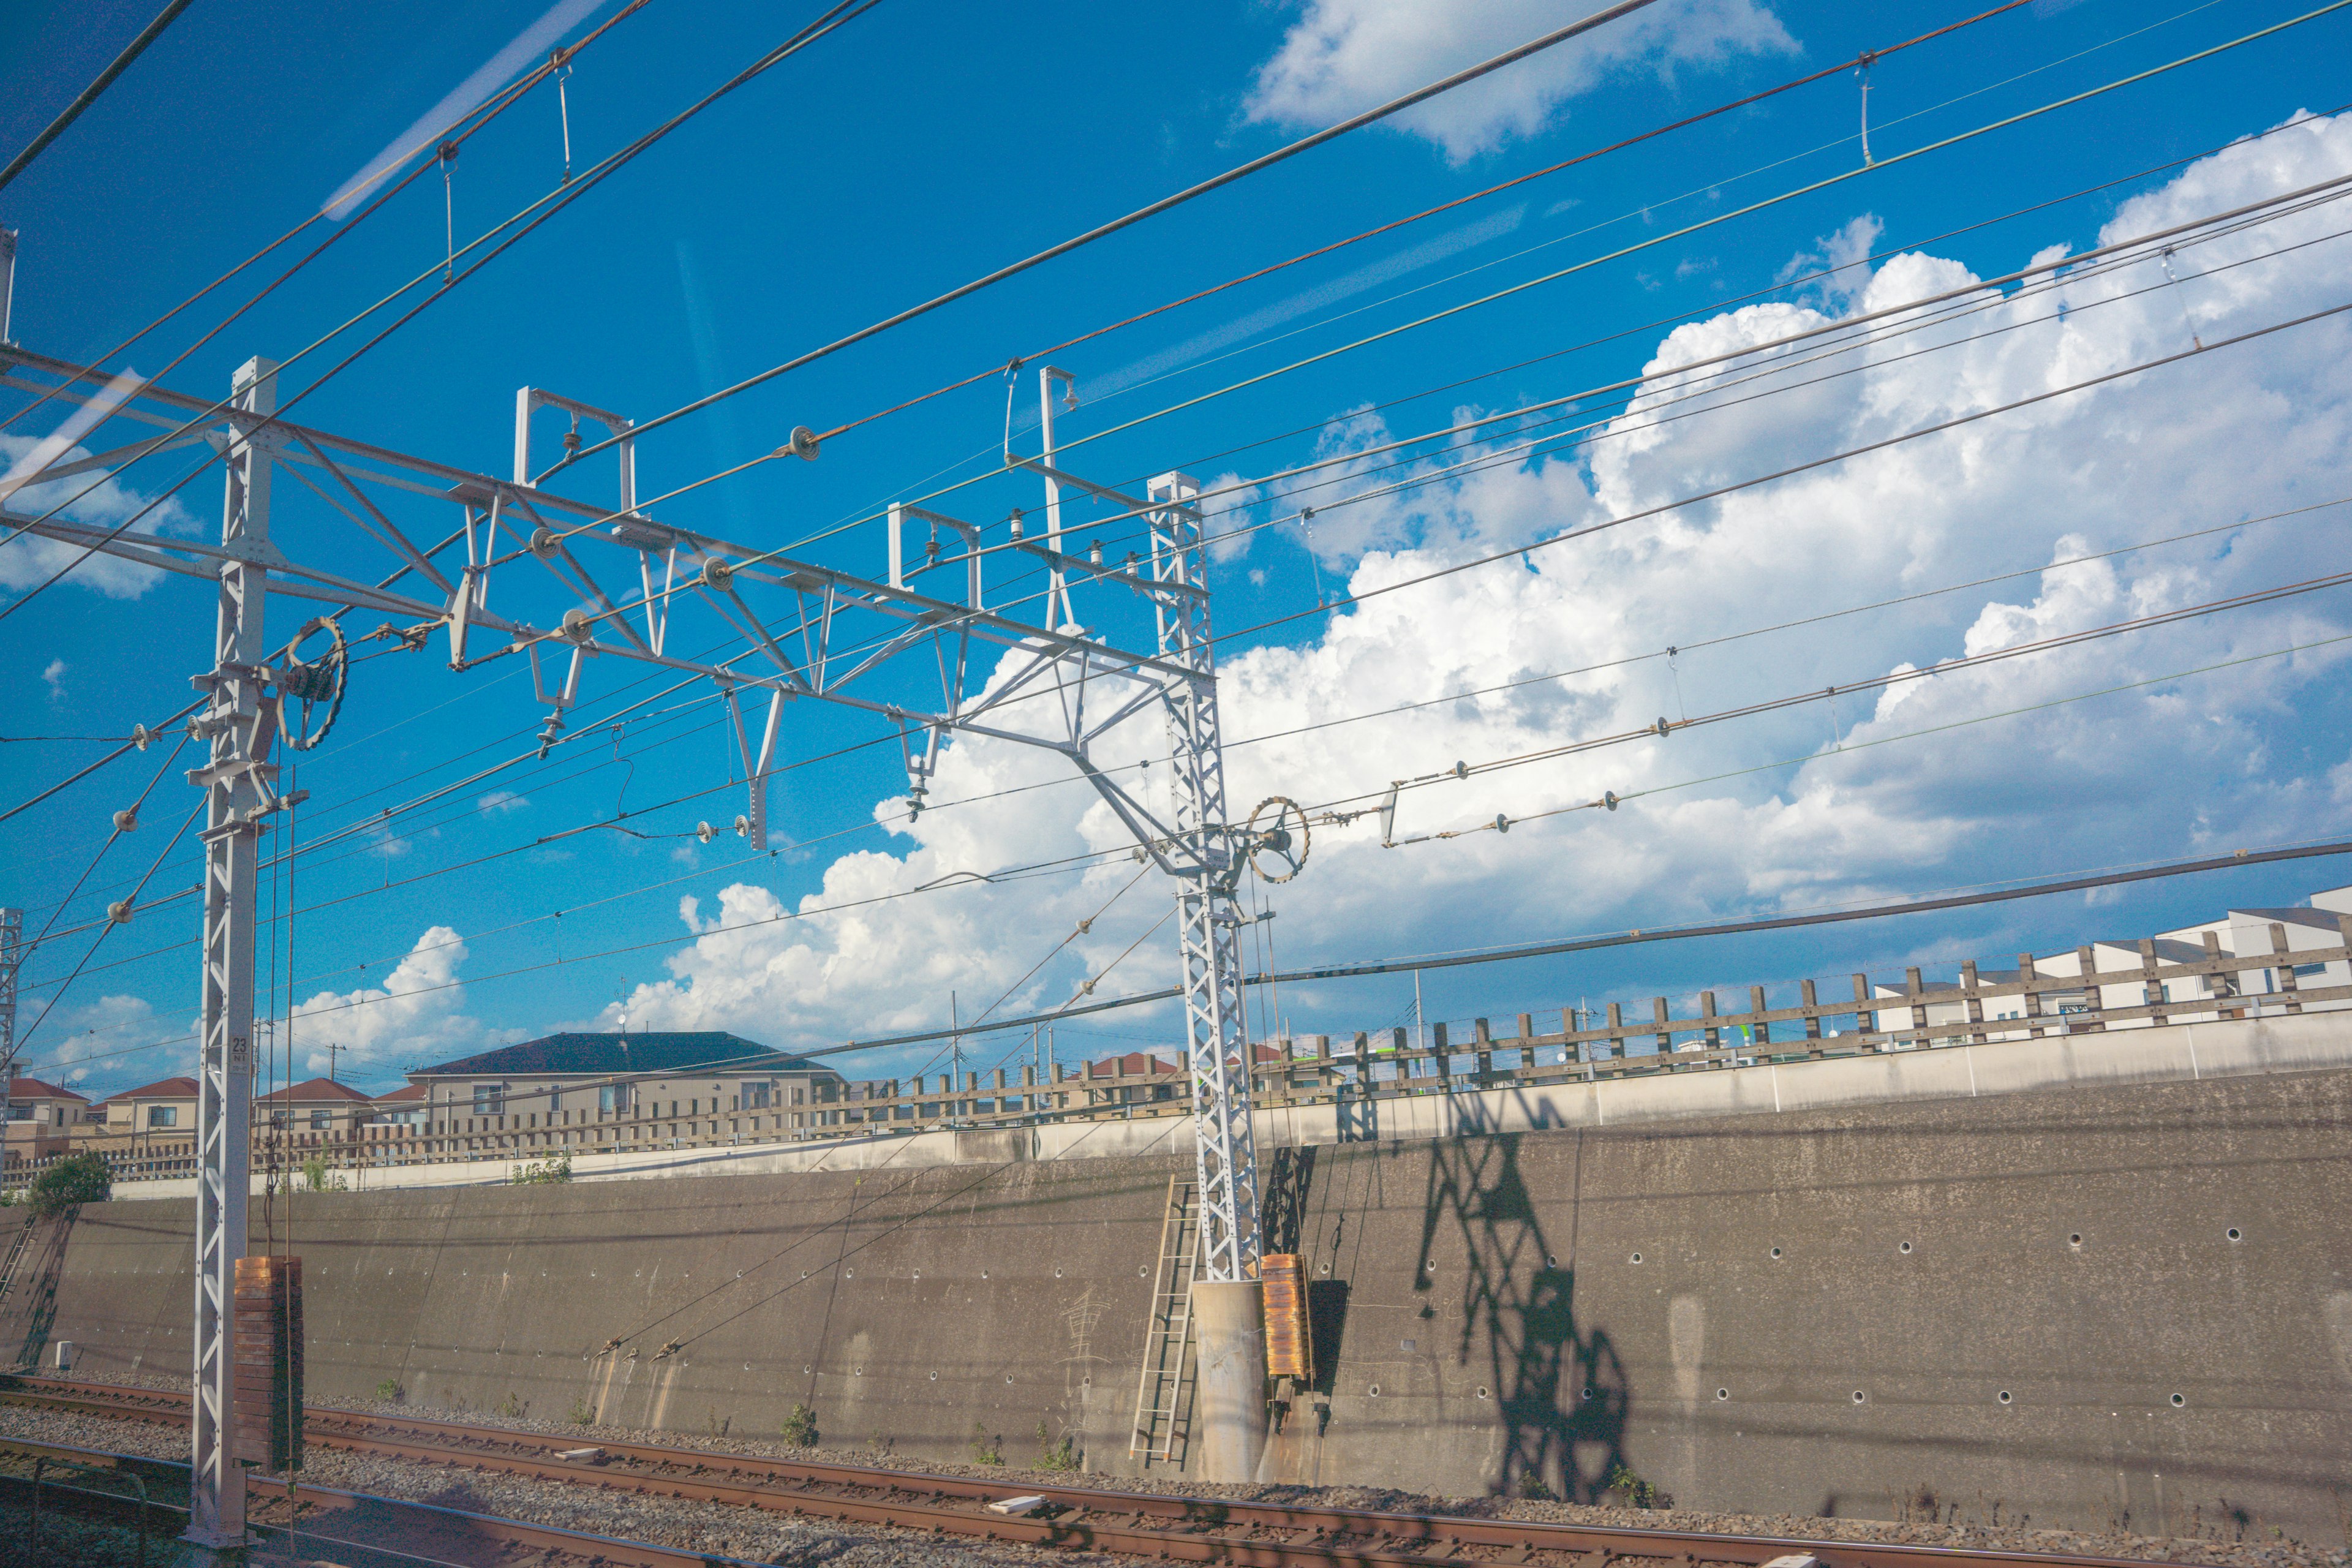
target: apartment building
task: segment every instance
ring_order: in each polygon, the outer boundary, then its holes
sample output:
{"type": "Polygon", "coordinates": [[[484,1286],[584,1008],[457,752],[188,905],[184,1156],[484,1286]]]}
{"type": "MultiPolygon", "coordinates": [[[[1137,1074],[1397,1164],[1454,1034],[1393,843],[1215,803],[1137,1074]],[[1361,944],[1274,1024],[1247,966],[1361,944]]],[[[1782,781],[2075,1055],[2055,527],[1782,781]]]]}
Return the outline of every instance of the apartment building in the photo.
{"type": "Polygon", "coordinates": [[[68,1152],[76,1131],[85,1126],[93,1110],[85,1097],[71,1090],[37,1079],[19,1077],[9,1079],[6,1091],[5,1121],[0,1121],[0,1163],[12,1165],[68,1152]]]}
{"type": "Polygon", "coordinates": [[[560,1150],[677,1147],[695,1142],[772,1140],[810,1124],[810,1106],[843,1099],[844,1079],[830,1069],[725,1032],[562,1033],[408,1073],[413,1096],[378,1101],[370,1137],[392,1154],[446,1158],[539,1156],[560,1150]]]}

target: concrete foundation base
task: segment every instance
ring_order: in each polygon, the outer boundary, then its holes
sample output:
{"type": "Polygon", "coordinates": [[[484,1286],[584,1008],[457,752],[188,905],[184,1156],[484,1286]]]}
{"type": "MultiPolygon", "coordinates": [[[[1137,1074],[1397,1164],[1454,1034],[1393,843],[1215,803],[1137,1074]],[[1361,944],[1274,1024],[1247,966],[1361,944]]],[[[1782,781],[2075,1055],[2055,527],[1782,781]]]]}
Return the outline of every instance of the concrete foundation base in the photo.
{"type": "Polygon", "coordinates": [[[1262,1284],[1253,1281],[1195,1281],[1191,1293],[1198,1365],[1195,1403],[1198,1478],[1214,1481],[1246,1482],[1255,1479],[1267,1436],[1266,1363],[1262,1284]]]}

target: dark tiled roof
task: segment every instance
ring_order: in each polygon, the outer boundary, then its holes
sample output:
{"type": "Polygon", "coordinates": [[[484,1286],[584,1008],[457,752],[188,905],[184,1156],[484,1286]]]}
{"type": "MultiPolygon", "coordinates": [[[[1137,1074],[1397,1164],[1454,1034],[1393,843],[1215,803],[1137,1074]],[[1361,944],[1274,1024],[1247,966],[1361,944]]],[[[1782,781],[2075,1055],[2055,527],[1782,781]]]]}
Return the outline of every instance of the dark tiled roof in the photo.
{"type": "Polygon", "coordinates": [[[2230,911],[2232,916],[2252,917],[2259,920],[2320,929],[2333,934],[2338,930],[2338,916],[2334,912],[2307,908],[2271,909],[2236,909],[2230,911]]]}
{"type": "Polygon", "coordinates": [[[481,1077],[550,1074],[610,1074],[712,1070],[722,1072],[830,1071],[814,1064],[725,1032],[561,1033],[411,1072],[411,1077],[481,1077]]]}

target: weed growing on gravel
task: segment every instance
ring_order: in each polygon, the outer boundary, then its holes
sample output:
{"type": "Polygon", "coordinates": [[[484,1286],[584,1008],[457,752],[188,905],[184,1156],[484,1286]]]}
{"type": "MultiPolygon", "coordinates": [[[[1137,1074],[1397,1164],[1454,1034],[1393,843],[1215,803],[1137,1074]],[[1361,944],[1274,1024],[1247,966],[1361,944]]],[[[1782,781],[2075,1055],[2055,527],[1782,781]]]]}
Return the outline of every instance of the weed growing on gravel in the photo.
{"type": "Polygon", "coordinates": [[[1530,1471],[1522,1474],[1516,1482],[1515,1494],[1522,1500],[1540,1501],[1559,1500],[1539,1474],[1530,1471]]]}
{"type": "Polygon", "coordinates": [[[805,1402],[796,1404],[782,1423],[780,1436],[783,1441],[797,1447],[813,1447],[818,1442],[819,1435],[815,1413],[805,1402]]]}
{"type": "Polygon", "coordinates": [[[1057,1442],[1051,1438],[1047,1421],[1041,1419],[1037,1428],[1039,1457],[1036,1468],[1044,1471],[1072,1470],[1078,1468],[1077,1453],[1074,1436],[1066,1432],[1057,1442]]]}
{"type": "Polygon", "coordinates": [[[970,1448],[975,1462],[983,1465],[1002,1465],[1001,1437],[992,1437],[981,1422],[975,1420],[970,1440],[970,1448]]]}
{"type": "Polygon", "coordinates": [[[594,1424],[595,1416],[594,1408],[585,1397],[574,1396],[569,1411],[569,1418],[573,1424],[584,1426],[594,1424]]]}
{"type": "Polygon", "coordinates": [[[386,1402],[396,1403],[403,1399],[405,1390],[395,1377],[386,1377],[376,1385],[375,1395],[378,1399],[386,1402]]]}
{"type": "Polygon", "coordinates": [[[511,1390],[499,1404],[494,1407],[497,1415],[509,1419],[520,1419],[523,1415],[526,1408],[511,1390]]]}
{"type": "Polygon", "coordinates": [[[1632,1507],[1642,1510],[1669,1510],[1673,1505],[1672,1498],[1621,1463],[1612,1470],[1605,1489],[1622,1494],[1632,1507]]]}

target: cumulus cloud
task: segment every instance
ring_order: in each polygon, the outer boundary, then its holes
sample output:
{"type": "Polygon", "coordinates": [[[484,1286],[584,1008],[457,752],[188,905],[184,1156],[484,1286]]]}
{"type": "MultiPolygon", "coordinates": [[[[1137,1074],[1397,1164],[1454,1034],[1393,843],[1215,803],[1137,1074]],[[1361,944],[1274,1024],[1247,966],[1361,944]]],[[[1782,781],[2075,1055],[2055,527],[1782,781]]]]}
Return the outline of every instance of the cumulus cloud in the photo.
{"type": "MultiPolygon", "coordinates": [[[[1561,26],[1580,14],[1548,0],[1498,0],[1480,5],[1436,5],[1415,0],[1307,0],[1275,54],[1260,68],[1243,110],[1248,121],[1299,129],[1330,124],[1561,26]]],[[[1435,142],[1456,163],[1544,130],[1565,101],[1595,89],[1609,76],[1643,74],[1669,84],[1681,69],[1717,69],[1739,57],[1792,52],[1799,47],[1769,9],[1750,0],[1666,0],[1406,110],[1389,123],[1435,142]]]]}
{"type": "MultiPolygon", "coordinates": [[[[2336,500],[2352,421],[2352,338],[2340,317],[1560,544],[1559,533],[2014,400],[2339,302],[2352,201],[2179,250],[2172,285],[2156,262],[2069,275],[2055,291],[2004,299],[1988,290],[1970,321],[1879,337],[1833,362],[1773,353],[1763,382],[1692,400],[1695,360],[1978,281],[1956,260],[1908,253],[1805,301],[1750,306],[1678,328],[1657,345],[1642,395],[1580,445],[1529,459],[1497,435],[1491,467],[1346,468],[1315,521],[1314,548],[1362,599],[1298,645],[1256,647],[1223,662],[1220,679],[1232,815],[1276,792],[1360,810],[1400,780],[1804,692],[1804,704],[1405,791],[1399,837],[1480,828],[1447,841],[1382,848],[1373,816],[1318,829],[1307,879],[1280,894],[1285,961],[1327,961],[1460,946],[1464,931],[1537,935],[1796,907],[2341,832],[2352,818],[2340,683],[2352,610],[2339,589],[1990,665],[1953,661],[2313,576],[2352,541],[2352,506],[2248,521],[2336,500]],[[1481,554],[1526,552],[1384,595],[1378,591],[1481,554]],[[1408,493],[1348,503],[1402,474],[1429,481],[1408,493]],[[1906,595],[1927,596],[1817,623],[1814,617],[1906,595]],[[1926,674],[1885,689],[1843,689],[1895,672],[1926,674]],[[2125,547],[2217,527],[2225,531],[2142,551],[2125,547]],[[1581,808],[1608,791],[1626,799],[1617,811],[1581,808]],[[1331,719],[1419,704],[1347,725],[1331,719]]],[[[879,805],[894,850],[842,856],[799,907],[748,881],[680,911],[685,946],[626,1005],[631,1026],[723,1027],[785,1044],[933,1026],[1008,993],[1008,1010],[1059,1002],[1151,928],[1169,902],[1151,875],[1029,982],[1021,976],[1135,873],[1125,858],[1065,879],[971,879],[1128,842],[1118,822],[1081,784],[906,816],[897,801],[879,805]]],[[[2352,171],[2352,121],[2307,120],[2200,163],[2121,207],[2100,238],[2116,240],[2352,171]]],[[[942,753],[935,803],[1062,776],[1054,756],[994,740],[961,740],[942,753]]],[[[1126,959],[1102,994],[1156,988],[1174,978],[1164,931],[1126,959]]],[[[1159,720],[1147,714],[1105,740],[1105,764],[1166,755],[1159,720]]],[[[1326,433],[1325,452],[1345,457],[1390,436],[1363,414],[1326,433]]]]}
{"type": "MultiPolygon", "coordinates": [[[[39,517],[62,505],[64,520],[110,530],[139,515],[154,498],[110,474],[86,473],[9,489],[3,499],[8,514],[19,521],[39,517]]],[[[81,557],[84,545],[26,535],[0,552],[0,588],[30,588],[81,557]]],[[[115,599],[140,597],[162,575],[155,569],[111,555],[98,554],[76,566],[68,582],[115,599]]],[[[0,467],[32,472],[50,462],[76,461],[92,455],[78,444],[57,450],[49,438],[0,433],[0,467]]],[[[198,531],[197,520],[173,496],[131,525],[129,534],[189,534],[198,531]]]]}
{"type": "Polygon", "coordinates": [[[464,989],[457,975],[469,952],[458,932],[445,924],[429,927],[377,986],[362,985],[345,993],[323,989],[294,1007],[293,1037],[302,1072],[323,1075],[330,1068],[329,1043],[341,1047],[337,1068],[361,1076],[439,1061],[523,1037],[522,1030],[488,1031],[464,1012],[464,989]]]}

